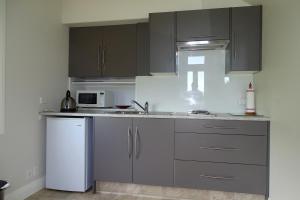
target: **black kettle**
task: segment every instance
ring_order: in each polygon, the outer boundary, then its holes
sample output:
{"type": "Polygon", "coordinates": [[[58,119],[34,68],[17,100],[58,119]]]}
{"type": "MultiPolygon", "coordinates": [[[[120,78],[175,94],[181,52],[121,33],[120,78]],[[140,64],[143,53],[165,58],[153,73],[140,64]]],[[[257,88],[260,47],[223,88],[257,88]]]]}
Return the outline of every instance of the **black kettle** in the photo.
{"type": "Polygon", "coordinates": [[[61,104],[61,108],[60,111],[63,112],[75,112],[77,111],[76,100],[75,102],[74,98],[72,98],[69,89],[66,93],[66,97],[62,100],[61,104]]]}

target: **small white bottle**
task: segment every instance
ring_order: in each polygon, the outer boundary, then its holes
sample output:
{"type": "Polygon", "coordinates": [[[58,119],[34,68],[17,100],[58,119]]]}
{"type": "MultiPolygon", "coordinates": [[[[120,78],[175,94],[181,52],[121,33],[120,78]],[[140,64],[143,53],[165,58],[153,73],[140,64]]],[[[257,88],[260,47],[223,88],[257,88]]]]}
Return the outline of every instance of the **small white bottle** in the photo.
{"type": "Polygon", "coordinates": [[[246,109],[245,114],[248,115],[256,115],[255,100],[255,91],[253,87],[253,85],[250,81],[249,86],[246,92],[246,109]]]}

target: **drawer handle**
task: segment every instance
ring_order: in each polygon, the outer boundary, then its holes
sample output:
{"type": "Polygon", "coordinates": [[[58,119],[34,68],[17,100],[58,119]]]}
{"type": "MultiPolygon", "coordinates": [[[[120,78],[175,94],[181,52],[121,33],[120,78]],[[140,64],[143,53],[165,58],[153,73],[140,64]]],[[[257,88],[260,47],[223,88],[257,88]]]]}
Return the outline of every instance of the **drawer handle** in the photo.
{"type": "Polygon", "coordinates": [[[198,147],[201,149],[211,150],[222,151],[239,151],[240,149],[239,148],[235,148],[227,147],[229,148],[223,147],[198,147]]]}
{"type": "Polygon", "coordinates": [[[202,174],[200,174],[200,177],[203,178],[213,179],[220,180],[234,180],[234,177],[228,177],[218,176],[214,176],[202,174]]]}
{"type": "Polygon", "coordinates": [[[219,129],[237,129],[235,127],[231,127],[221,126],[208,126],[204,125],[204,128],[219,129]]]}

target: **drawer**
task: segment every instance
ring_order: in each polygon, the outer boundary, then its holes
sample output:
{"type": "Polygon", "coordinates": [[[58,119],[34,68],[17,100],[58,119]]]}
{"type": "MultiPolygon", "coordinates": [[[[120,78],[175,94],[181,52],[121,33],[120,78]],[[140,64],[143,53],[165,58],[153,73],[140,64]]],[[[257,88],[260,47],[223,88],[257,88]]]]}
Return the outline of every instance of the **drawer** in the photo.
{"type": "Polygon", "coordinates": [[[267,165],[267,136],[259,136],[237,135],[204,134],[188,133],[175,133],[175,159],[185,160],[206,161],[216,162],[239,163],[246,164],[267,165]]]}
{"type": "Polygon", "coordinates": [[[243,193],[258,194],[266,194],[267,190],[267,184],[266,180],[267,174],[267,168],[263,166],[242,165],[238,164],[212,163],[205,162],[185,161],[181,161],[175,160],[175,172],[174,182],[175,186],[181,187],[196,188],[208,190],[215,190],[233,192],[243,193]]]}
{"type": "Polygon", "coordinates": [[[254,121],[232,120],[206,120],[200,119],[202,120],[194,119],[176,119],[175,122],[175,131],[178,132],[183,132],[206,133],[230,134],[255,135],[267,135],[268,131],[268,124],[270,123],[263,121],[254,121]]]}

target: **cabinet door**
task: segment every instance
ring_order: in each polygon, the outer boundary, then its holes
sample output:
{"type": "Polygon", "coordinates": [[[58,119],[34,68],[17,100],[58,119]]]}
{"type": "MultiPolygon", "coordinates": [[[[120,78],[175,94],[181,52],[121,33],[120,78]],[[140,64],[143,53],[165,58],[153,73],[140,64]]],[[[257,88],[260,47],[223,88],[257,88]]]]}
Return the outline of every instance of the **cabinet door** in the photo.
{"type": "Polygon", "coordinates": [[[137,63],[136,65],[137,60],[136,53],[137,49],[136,32],[136,27],[135,23],[130,25],[125,25],[109,26],[105,27],[105,31],[104,35],[102,57],[102,69],[104,77],[131,77],[136,76],[137,70],[137,63]]]}
{"type": "Polygon", "coordinates": [[[222,8],[220,9],[199,10],[189,11],[181,11],[177,13],[177,41],[182,41],[203,40],[220,40],[229,39],[229,25],[230,15],[229,8],[222,8]]]}
{"type": "Polygon", "coordinates": [[[137,24],[137,75],[140,76],[145,76],[149,75],[150,66],[150,52],[149,47],[150,43],[149,32],[149,23],[141,23],[137,24]]]}
{"type": "Polygon", "coordinates": [[[156,13],[150,14],[150,73],[176,73],[176,20],[176,16],[175,12],[170,12],[166,13],[156,13]]]}
{"type": "Polygon", "coordinates": [[[262,6],[251,6],[249,7],[242,7],[232,8],[232,24],[231,47],[231,66],[230,71],[261,71],[261,18],[262,6]]]}
{"type": "Polygon", "coordinates": [[[100,28],[94,27],[82,27],[78,28],[70,28],[69,39],[69,77],[97,77],[101,76],[100,60],[100,56],[99,54],[101,46],[101,37],[102,33],[100,28]]]}
{"type": "Polygon", "coordinates": [[[128,132],[132,126],[132,119],[128,118],[115,118],[95,117],[94,125],[95,130],[94,137],[94,176],[95,180],[104,181],[128,182],[132,182],[132,159],[131,154],[132,138],[128,132]]]}
{"type": "Polygon", "coordinates": [[[173,184],[173,167],[174,145],[174,120],[168,119],[146,119],[138,118],[133,120],[134,135],[134,139],[133,141],[134,145],[133,164],[133,182],[137,184],[163,185],[170,186],[173,184]]]}

